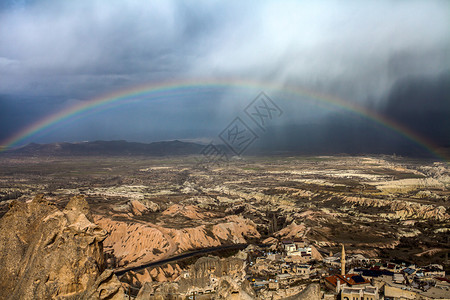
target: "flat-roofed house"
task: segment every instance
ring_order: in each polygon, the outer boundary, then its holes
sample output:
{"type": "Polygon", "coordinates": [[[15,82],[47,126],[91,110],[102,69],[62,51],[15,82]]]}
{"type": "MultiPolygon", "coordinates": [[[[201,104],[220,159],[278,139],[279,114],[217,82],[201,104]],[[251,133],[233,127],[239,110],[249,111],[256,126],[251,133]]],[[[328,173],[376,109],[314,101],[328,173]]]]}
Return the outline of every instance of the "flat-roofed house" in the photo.
{"type": "Polygon", "coordinates": [[[344,287],[342,290],[341,295],[341,299],[344,300],[378,300],[379,298],[378,288],[376,287],[369,286],[365,286],[363,287],[344,287]]]}

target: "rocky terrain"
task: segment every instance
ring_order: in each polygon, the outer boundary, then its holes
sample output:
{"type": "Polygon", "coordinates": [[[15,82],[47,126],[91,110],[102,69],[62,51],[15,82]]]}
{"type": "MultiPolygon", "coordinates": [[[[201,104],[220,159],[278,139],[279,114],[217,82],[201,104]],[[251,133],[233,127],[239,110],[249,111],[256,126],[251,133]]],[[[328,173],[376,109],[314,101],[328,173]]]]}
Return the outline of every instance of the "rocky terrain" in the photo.
{"type": "Polygon", "coordinates": [[[40,196],[36,196],[32,201],[27,203],[15,201],[10,204],[10,209],[0,221],[0,272],[2,276],[0,283],[0,299],[123,299],[124,292],[120,282],[111,270],[104,270],[104,256],[102,243],[108,233],[92,222],[88,204],[83,197],[73,197],[63,211],[60,210],[40,196]]]}
{"type": "MultiPolygon", "coordinates": [[[[374,157],[257,157],[204,165],[195,156],[155,158],[143,157],[78,157],[7,157],[0,160],[0,214],[4,214],[1,225],[3,265],[12,263],[9,254],[18,251],[21,263],[16,266],[1,266],[13,270],[2,288],[5,294],[21,296],[38,290],[46,295],[87,294],[89,286],[104,275],[103,266],[120,269],[136,266],[199,249],[223,245],[255,243],[275,244],[286,239],[306,239],[312,243],[316,259],[320,259],[323,254],[337,251],[342,242],[349,253],[360,253],[370,257],[398,258],[419,263],[431,263],[442,260],[450,248],[448,234],[449,229],[450,168],[447,163],[384,156],[374,157]],[[22,269],[39,261],[26,251],[46,256],[46,251],[66,251],[57,241],[71,242],[64,234],[71,233],[91,262],[95,262],[89,269],[84,265],[80,268],[89,274],[82,278],[69,272],[67,283],[55,282],[56,274],[45,278],[22,269]],[[72,196],[83,194],[91,210],[79,214],[80,208],[73,210],[72,196]],[[11,215],[21,213],[24,221],[13,223],[11,215]],[[31,200],[37,193],[44,193],[47,200],[31,200]],[[15,292],[14,285],[20,280],[26,288],[15,292]],[[5,228],[15,228],[14,232],[28,232],[16,235],[5,228]],[[104,246],[105,262],[99,256],[104,246]]],[[[177,282],[177,287],[164,284],[164,288],[180,289],[182,273],[190,267],[175,263],[125,275],[122,280],[147,289],[145,282],[177,282]]],[[[54,262],[50,259],[45,267],[52,274],[63,262],[54,262]]]]}
{"type": "Polygon", "coordinates": [[[256,229],[256,225],[251,221],[242,217],[233,215],[217,220],[217,224],[211,225],[200,225],[195,227],[175,229],[151,224],[117,221],[110,218],[102,217],[95,218],[97,224],[106,229],[110,234],[105,240],[106,251],[111,249],[118,261],[116,266],[131,266],[140,264],[151,261],[165,258],[191,250],[216,246],[226,243],[246,243],[247,239],[258,238],[261,236],[256,229]]]}

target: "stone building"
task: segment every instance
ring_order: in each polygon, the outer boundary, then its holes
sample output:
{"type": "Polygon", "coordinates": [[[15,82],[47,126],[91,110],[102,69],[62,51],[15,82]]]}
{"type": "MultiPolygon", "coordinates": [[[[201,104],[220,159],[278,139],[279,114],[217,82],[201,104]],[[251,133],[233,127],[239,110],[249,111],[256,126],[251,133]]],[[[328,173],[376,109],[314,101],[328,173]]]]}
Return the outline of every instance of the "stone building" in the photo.
{"type": "Polygon", "coordinates": [[[376,287],[369,286],[366,286],[362,287],[344,287],[341,292],[341,299],[344,300],[378,300],[379,298],[378,288],[376,287]]]}

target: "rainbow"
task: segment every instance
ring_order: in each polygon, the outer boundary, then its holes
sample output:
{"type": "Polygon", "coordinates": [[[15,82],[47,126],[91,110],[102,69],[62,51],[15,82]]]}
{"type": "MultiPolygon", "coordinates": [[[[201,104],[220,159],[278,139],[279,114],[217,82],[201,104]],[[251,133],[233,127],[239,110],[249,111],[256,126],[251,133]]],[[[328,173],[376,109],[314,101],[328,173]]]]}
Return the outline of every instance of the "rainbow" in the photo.
{"type": "Polygon", "coordinates": [[[426,149],[430,153],[444,161],[450,161],[448,158],[438,152],[433,144],[407,127],[392,120],[376,112],[359,105],[334,96],[303,88],[279,86],[271,83],[243,80],[225,79],[209,79],[205,80],[190,80],[168,81],[141,85],[131,88],[118,91],[108,94],[71,106],[38,121],[23,129],[0,143],[0,152],[16,147],[26,140],[62,122],[82,117],[87,114],[100,110],[103,110],[121,103],[142,98],[163,99],[177,93],[197,92],[202,89],[213,88],[251,88],[263,90],[268,90],[292,94],[292,95],[310,98],[338,108],[342,108],[355,114],[360,115],[394,131],[426,149]]]}

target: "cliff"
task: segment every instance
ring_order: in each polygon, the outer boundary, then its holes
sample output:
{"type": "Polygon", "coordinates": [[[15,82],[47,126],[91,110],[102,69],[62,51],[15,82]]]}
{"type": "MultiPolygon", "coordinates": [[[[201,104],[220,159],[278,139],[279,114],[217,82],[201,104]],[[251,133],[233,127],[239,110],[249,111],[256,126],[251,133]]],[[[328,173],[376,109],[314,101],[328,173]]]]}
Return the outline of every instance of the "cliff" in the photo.
{"type": "Polygon", "coordinates": [[[36,196],[31,202],[27,203],[15,201],[11,205],[10,209],[0,221],[0,273],[3,277],[0,281],[0,299],[106,299],[123,299],[124,294],[120,283],[111,270],[104,270],[103,251],[102,241],[107,237],[107,232],[92,222],[88,204],[82,196],[72,197],[63,212],[45,200],[41,196],[36,196]]]}

